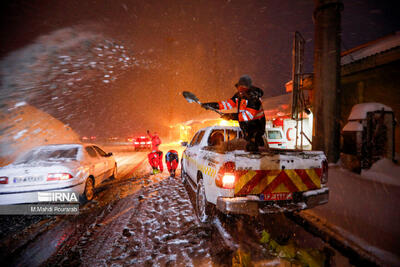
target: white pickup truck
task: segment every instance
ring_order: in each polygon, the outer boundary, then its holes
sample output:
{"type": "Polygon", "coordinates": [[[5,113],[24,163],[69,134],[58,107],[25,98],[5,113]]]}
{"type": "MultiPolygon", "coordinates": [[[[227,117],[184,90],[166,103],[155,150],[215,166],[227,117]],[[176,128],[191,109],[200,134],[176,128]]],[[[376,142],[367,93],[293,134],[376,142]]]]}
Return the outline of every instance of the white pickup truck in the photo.
{"type": "Polygon", "coordinates": [[[216,209],[225,214],[246,214],[252,216],[265,213],[290,212],[309,208],[327,203],[329,196],[329,189],[326,185],[328,177],[328,168],[326,158],[323,152],[315,151],[298,151],[266,148],[265,151],[255,152],[248,152],[244,150],[245,142],[242,138],[242,133],[239,127],[223,126],[214,126],[201,129],[197,132],[189,143],[182,143],[186,148],[181,159],[182,181],[189,184],[196,194],[195,212],[201,223],[208,223],[216,209]]]}

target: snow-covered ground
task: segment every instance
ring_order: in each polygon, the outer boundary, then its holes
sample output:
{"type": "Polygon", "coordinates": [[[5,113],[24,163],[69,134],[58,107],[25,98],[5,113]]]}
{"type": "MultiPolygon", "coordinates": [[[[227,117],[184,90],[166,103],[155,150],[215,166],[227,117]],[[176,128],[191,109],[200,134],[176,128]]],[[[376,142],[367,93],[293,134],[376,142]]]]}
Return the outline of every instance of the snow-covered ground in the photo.
{"type": "Polygon", "coordinates": [[[361,177],[369,180],[384,183],[388,185],[399,186],[400,186],[400,166],[394,163],[389,159],[385,158],[380,160],[373,164],[371,168],[367,170],[363,170],[361,173],[361,177]]]}
{"type": "Polygon", "coordinates": [[[193,213],[192,206],[185,189],[178,178],[168,178],[164,172],[141,181],[143,188],[135,194],[122,199],[105,218],[97,221],[96,226],[88,230],[80,239],[77,245],[72,248],[73,252],[68,251],[68,258],[62,264],[77,261],[84,266],[208,266],[212,264],[209,248],[211,242],[208,230],[199,226],[193,213]]]}
{"type": "Polygon", "coordinates": [[[384,159],[377,162],[368,170],[363,171],[361,175],[351,172],[336,165],[329,165],[329,178],[328,185],[330,189],[330,197],[329,202],[325,205],[317,207],[308,212],[333,226],[336,232],[341,234],[348,240],[357,244],[365,250],[390,266],[400,266],[400,205],[400,167],[388,159],[384,159]]]}

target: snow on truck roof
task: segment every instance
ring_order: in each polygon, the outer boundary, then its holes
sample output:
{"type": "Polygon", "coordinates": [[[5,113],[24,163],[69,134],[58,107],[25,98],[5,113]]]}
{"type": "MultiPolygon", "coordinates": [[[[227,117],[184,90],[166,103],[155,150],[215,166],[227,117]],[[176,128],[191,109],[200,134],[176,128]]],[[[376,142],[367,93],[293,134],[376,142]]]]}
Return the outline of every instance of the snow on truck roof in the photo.
{"type": "Polygon", "coordinates": [[[224,126],[216,125],[214,126],[209,126],[201,129],[201,130],[214,129],[240,129],[240,127],[236,126],[224,126]]]}
{"type": "Polygon", "coordinates": [[[354,105],[349,116],[348,120],[359,120],[366,119],[367,117],[367,113],[369,112],[382,111],[380,110],[388,111],[392,111],[392,109],[384,104],[371,102],[369,103],[363,103],[354,105]]]}
{"type": "Polygon", "coordinates": [[[357,121],[350,121],[343,127],[342,131],[347,132],[345,131],[359,132],[363,131],[363,127],[362,124],[357,121]]]}

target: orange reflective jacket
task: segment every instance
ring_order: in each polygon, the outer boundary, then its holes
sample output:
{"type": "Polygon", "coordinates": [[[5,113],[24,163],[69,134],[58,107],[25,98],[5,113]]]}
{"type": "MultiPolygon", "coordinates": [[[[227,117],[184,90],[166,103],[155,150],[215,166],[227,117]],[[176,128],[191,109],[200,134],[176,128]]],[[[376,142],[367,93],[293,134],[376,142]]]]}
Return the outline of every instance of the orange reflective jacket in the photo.
{"type": "Polygon", "coordinates": [[[219,108],[221,110],[230,110],[238,106],[238,117],[239,121],[249,121],[259,119],[265,117],[264,112],[261,101],[259,97],[253,97],[258,94],[262,97],[262,93],[261,89],[254,87],[247,90],[249,91],[244,96],[240,96],[237,92],[230,100],[222,101],[218,102],[219,108]]]}

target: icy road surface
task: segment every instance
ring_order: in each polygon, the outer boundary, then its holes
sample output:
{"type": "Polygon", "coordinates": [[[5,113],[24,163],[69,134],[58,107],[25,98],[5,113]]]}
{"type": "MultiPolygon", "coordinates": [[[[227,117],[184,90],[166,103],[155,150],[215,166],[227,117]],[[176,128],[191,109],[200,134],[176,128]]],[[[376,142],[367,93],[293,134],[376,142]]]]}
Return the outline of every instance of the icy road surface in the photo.
{"type": "MultiPolygon", "coordinates": [[[[132,198],[127,198],[121,201],[117,207],[87,234],[88,239],[82,238],[76,247],[81,256],[78,260],[85,266],[128,265],[148,266],[157,265],[176,265],[180,263],[185,266],[212,265],[209,250],[210,245],[207,231],[197,225],[192,210],[190,201],[187,197],[185,189],[174,179],[165,179],[147,187],[144,191],[132,198]]],[[[162,178],[163,174],[152,179],[162,178]]]]}

